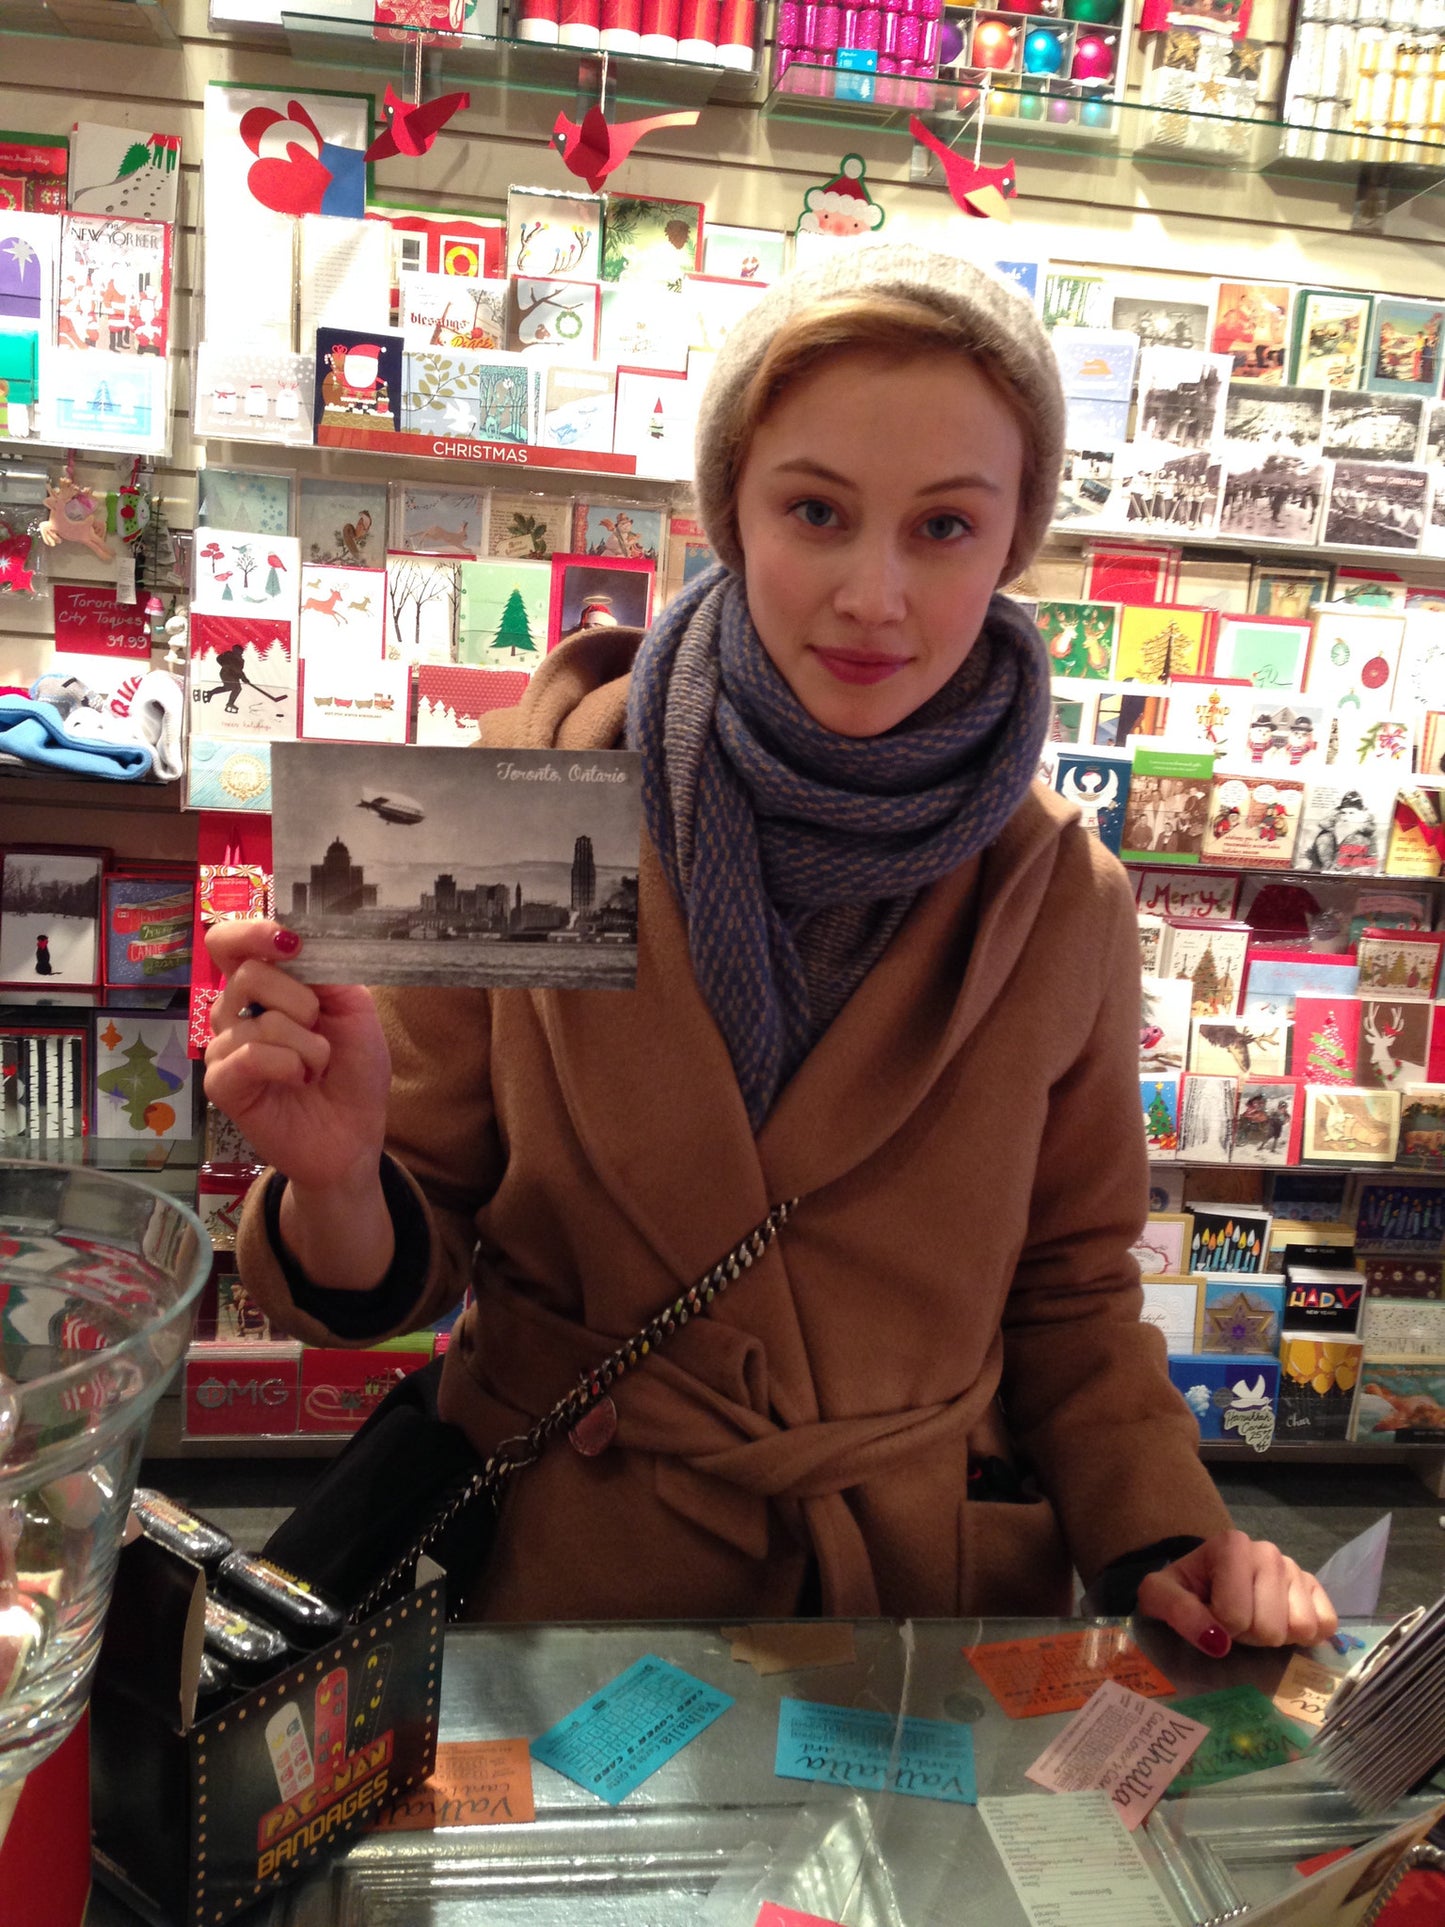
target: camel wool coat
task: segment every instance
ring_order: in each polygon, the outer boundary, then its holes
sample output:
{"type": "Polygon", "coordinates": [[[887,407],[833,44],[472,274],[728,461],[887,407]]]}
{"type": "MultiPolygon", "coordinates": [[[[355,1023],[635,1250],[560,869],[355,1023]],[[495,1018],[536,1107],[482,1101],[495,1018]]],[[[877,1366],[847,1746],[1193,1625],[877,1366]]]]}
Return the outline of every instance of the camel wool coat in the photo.
{"type": "MultiPolygon", "coordinates": [[[[1124,871],[1058,798],[1034,785],[992,848],[922,894],[883,957],[813,1049],[754,1138],[725,1046],[693,978],[681,910],[645,837],[640,874],[640,950],[636,992],[379,990],[377,1000],[394,1059],[388,1147],[425,1201],[430,1269],[404,1330],[431,1323],[474,1286],[447,1353],[439,1404],[481,1452],[525,1430],[611,1348],[639,1328],[785,1198],[802,1202],[764,1260],[615,1388],[616,1439],[592,1459],[559,1440],[508,1484],[496,1547],[467,1612],[497,1620],[787,1616],[806,1598],[832,1616],[1067,1613],[1073,1568],[1088,1582],[1111,1561],[1169,1536],[1222,1531],[1230,1520],[1198,1456],[1196,1424],[1167,1377],[1163,1337],[1143,1323],[1131,1247],[1145,1216],[1146,1164],[1138,1098],[1139,963],[1134,909],[1124,871]],[[969,1459],[983,1454],[1026,1463],[1047,1497],[1026,1504],[969,1500],[969,1459]]],[[[580,751],[621,745],[635,630],[574,637],[540,666],[519,709],[485,718],[487,745],[580,751]]],[[[243,1284],[278,1326],[313,1344],[343,1342],[294,1303],[267,1234],[258,1183],[238,1237],[243,1284]]]]}

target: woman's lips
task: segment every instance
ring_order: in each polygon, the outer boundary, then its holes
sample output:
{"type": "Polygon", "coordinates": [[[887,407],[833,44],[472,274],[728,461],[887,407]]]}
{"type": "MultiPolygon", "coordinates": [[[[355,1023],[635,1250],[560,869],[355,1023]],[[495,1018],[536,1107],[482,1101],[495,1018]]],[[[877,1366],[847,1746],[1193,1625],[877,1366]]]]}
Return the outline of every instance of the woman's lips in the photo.
{"type": "Polygon", "coordinates": [[[873,684],[885,680],[907,667],[908,657],[837,651],[815,648],[814,653],[831,674],[841,681],[853,684],[873,684]]]}

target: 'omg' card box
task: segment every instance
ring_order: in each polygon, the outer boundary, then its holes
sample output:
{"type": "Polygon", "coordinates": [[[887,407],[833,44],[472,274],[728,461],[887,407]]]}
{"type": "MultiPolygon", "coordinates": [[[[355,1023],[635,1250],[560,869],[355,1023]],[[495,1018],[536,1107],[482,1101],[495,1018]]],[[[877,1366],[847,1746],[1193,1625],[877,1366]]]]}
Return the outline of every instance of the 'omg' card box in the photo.
{"type": "Polygon", "coordinates": [[[368,1827],[394,1798],[426,1780],[434,1767],[444,1625],[443,1586],[434,1582],[404,1597],[194,1722],[187,1715],[194,1703],[205,1580],[200,1570],[144,1539],[124,1550],[92,1698],[92,1839],[97,1877],[159,1927],[182,1921],[225,1921],[302,1875],[368,1827]]]}

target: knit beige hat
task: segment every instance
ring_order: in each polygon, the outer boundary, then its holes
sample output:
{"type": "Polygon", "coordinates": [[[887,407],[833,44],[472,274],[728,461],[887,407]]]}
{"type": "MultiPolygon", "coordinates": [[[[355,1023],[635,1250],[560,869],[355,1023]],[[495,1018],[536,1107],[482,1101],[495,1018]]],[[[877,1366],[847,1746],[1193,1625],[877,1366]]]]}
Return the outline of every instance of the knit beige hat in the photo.
{"type": "Polygon", "coordinates": [[[714,552],[730,569],[742,573],[743,559],[731,504],[737,470],[743,458],[741,412],[747,390],[779,328],[795,315],[829,299],[872,293],[911,299],[963,324],[965,348],[980,351],[1022,400],[1022,420],[1032,431],[1032,463],[1028,463],[1006,575],[1009,579],[1023,569],[1041,546],[1055,510],[1064,447],[1065,404],[1054,352],[1032,306],[1017,293],[962,259],[911,245],[878,242],[838,247],[836,260],[785,276],[733,328],[719,353],[700,405],[695,443],[695,485],[699,515],[714,552]]]}

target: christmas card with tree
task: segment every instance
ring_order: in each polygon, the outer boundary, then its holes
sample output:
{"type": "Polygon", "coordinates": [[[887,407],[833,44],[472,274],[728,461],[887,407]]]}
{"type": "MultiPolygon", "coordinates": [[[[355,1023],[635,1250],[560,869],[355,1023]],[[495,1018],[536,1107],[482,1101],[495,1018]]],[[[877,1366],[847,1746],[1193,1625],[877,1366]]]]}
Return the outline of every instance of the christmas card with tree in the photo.
{"type": "Polygon", "coordinates": [[[1297,1162],[1303,1123],[1303,1109],[1299,1081],[1290,1078],[1259,1075],[1240,1079],[1237,1088],[1233,1163],[1277,1167],[1297,1162]]]}
{"type": "Polygon", "coordinates": [[[1230,1076],[1204,1076],[1191,1074],[1185,1077],[1180,1109],[1179,1156],[1190,1163],[1228,1163],[1232,1152],[1237,1089],[1237,1079],[1230,1076]]]}
{"type": "Polygon", "coordinates": [[[1428,1002],[1435,997],[1441,982],[1441,961],[1445,946],[1445,931],[1405,931],[1367,927],[1361,934],[1357,948],[1360,993],[1386,994],[1398,1000],[1428,1002]]]}
{"type": "Polygon", "coordinates": [[[1326,780],[1311,779],[1301,819],[1296,852],[1296,868],[1318,874],[1374,875],[1381,871],[1393,801],[1390,788],[1364,779],[1342,778],[1333,774],[1326,780]]]}
{"type": "Polygon", "coordinates": [[[385,656],[390,660],[445,663],[454,660],[459,571],[467,565],[435,556],[389,553],[386,571],[385,656]]]}
{"type": "Polygon", "coordinates": [[[1354,1085],[1358,1080],[1360,1052],[1360,1003],[1355,997],[1304,994],[1295,999],[1292,1074],[1308,1084],[1354,1085]]]}
{"type": "Polygon", "coordinates": [[[1228,862],[1242,867],[1285,870],[1291,868],[1304,798],[1304,782],[1285,776],[1224,774],[1214,778],[1202,854],[1204,862],[1228,862]]]}
{"type": "Polygon", "coordinates": [[[1117,855],[1121,846],[1126,806],[1131,784],[1131,762],[1129,756],[1062,748],[1055,766],[1054,786],[1065,799],[1079,805],[1084,829],[1117,855]]]}
{"type": "Polygon", "coordinates": [[[1258,1274],[1264,1271],[1272,1216],[1268,1210],[1244,1205],[1201,1203],[1194,1207],[1189,1269],[1193,1272],[1228,1272],[1258,1274]]]}
{"type": "Polygon", "coordinates": [[[1286,1284],[1283,1274],[1263,1274],[1246,1280],[1210,1279],[1200,1287],[1197,1332],[1197,1351],[1208,1354],[1278,1354],[1284,1311],[1286,1284]]]}
{"type": "Polygon", "coordinates": [[[1141,1076],[1140,1082],[1142,1111],[1149,1156],[1152,1162],[1175,1158],[1179,1148],[1179,1089],[1181,1080],[1177,1077],[1141,1076]]]}
{"type": "Polygon", "coordinates": [[[457,658],[462,663],[491,670],[519,671],[529,676],[546,654],[552,574],[549,564],[496,558],[459,565],[460,592],[457,635],[457,658]]]}
{"type": "Polygon", "coordinates": [[[1126,606],[1122,609],[1114,672],[1116,680],[1156,684],[1168,682],[1175,674],[1197,675],[1206,671],[1208,650],[1217,618],[1215,612],[1178,605],[1163,604],[1149,607],[1126,606]]]}
{"type": "Polygon", "coordinates": [[[95,1117],[98,1137],[172,1141],[189,1139],[194,1133],[195,1066],[187,1053],[187,1018],[145,1015],[129,1011],[109,1010],[97,1013],[95,1064],[95,1117]]]}
{"type": "Polygon", "coordinates": [[[490,710],[514,708],[524,695],[528,678],[526,671],[504,671],[462,666],[421,664],[416,670],[417,694],[415,741],[420,746],[471,746],[478,738],[481,717],[490,710]]]}
{"type": "Polygon", "coordinates": [[[1305,1159],[1337,1162],[1393,1164],[1400,1125],[1401,1103],[1400,1092],[1305,1081],[1305,1124],[1302,1154],[1305,1159]]]}
{"type": "Polygon", "coordinates": [[[1310,1333],[1285,1332],[1280,1347],[1281,1372],[1277,1422],[1280,1437],[1286,1441],[1344,1440],[1348,1438],[1364,1347],[1360,1343],[1344,1338],[1320,1338],[1310,1333]]]}
{"type": "Polygon", "coordinates": [[[1431,1005],[1398,999],[1360,998],[1360,1054],[1358,1084],[1369,1088],[1401,1091],[1424,1080],[1428,1063],[1431,1005]]]}
{"type": "Polygon", "coordinates": [[[1191,984],[1192,1016],[1215,1018],[1236,1013],[1251,932],[1248,924],[1202,923],[1190,920],[1169,923],[1165,940],[1163,976],[1186,980],[1191,984]]]}
{"type": "Polygon", "coordinates": [[[1198,864],[1207,824],[1207,807],[1215,760],[1210,754],[1142,746],[1134,747],[1132,781],[1125,817],[1122,854],[1127,858],[1150,858],[1160,863],[1198,864]]]}
{"type": "Polygon", "coordinates": [[[1105,681],[1111,674],[1121,612],[1119,604],[1045,599],[1038,603],[1034,619],[1046,646],[1052,676],[1105,681]]]}
{"type": "Polygon", "coordinates": [[[191,615],[188,685],[191,736],[218,739],[294,737],[296,730],[296,684],[292,625],[286,621],[257,617],[191,615]]]}
{"type": "Polygon", "coordinates": [[[1254,1078],[1283,1076],[1288,1066],[1290,1023],[1277,1019],[1254,1024],[1244,1018],[1226,1019],[1195,1017],[1192,1023],[1188,1070],[1201,1075],[1237,1075],[1254,1078]]]}
{"type": "Polygon", "coordinates": [[[1187,1054],[1190,1020],[1190,988],[1187,982],[1147,977],[1142,978],[1142,998],[1139,1069],[1141,1075],[1178,1074],[1183,1071],[1187,1054]]]}
{"type": "Polygon", "coordinates": [[[1398,1162],[1405,1169],[1445,1173],[1445,1085],[1419,1083],[1406,1086],[1402,1093],[1402,1115],[1398,1162]]]}
{"type": "Polygon", "coordinates": [[[1445,794],[1438,785],[1416,782],[1399,788],[1394,803],[1385,864],[1385,875],[1435,878],[1445,872],[1445,794]]]}
{"type": "Polygon", "coordinates": [[[192,615],[262,616],[294,624],[298,614],[300,558],[298,540],[289,536],[255,536],[248,533],[210,528],[197,532],[194,545],[195,582],[190,605],[192,615]]]}
{"type": "Polygon", "coordinates": [[[302,570],[298,651],[303,662],[330,655],[358,663],[378,661],[383,657],[388,581],[386,570],[328,566],[308,566],[302,570]]]}

